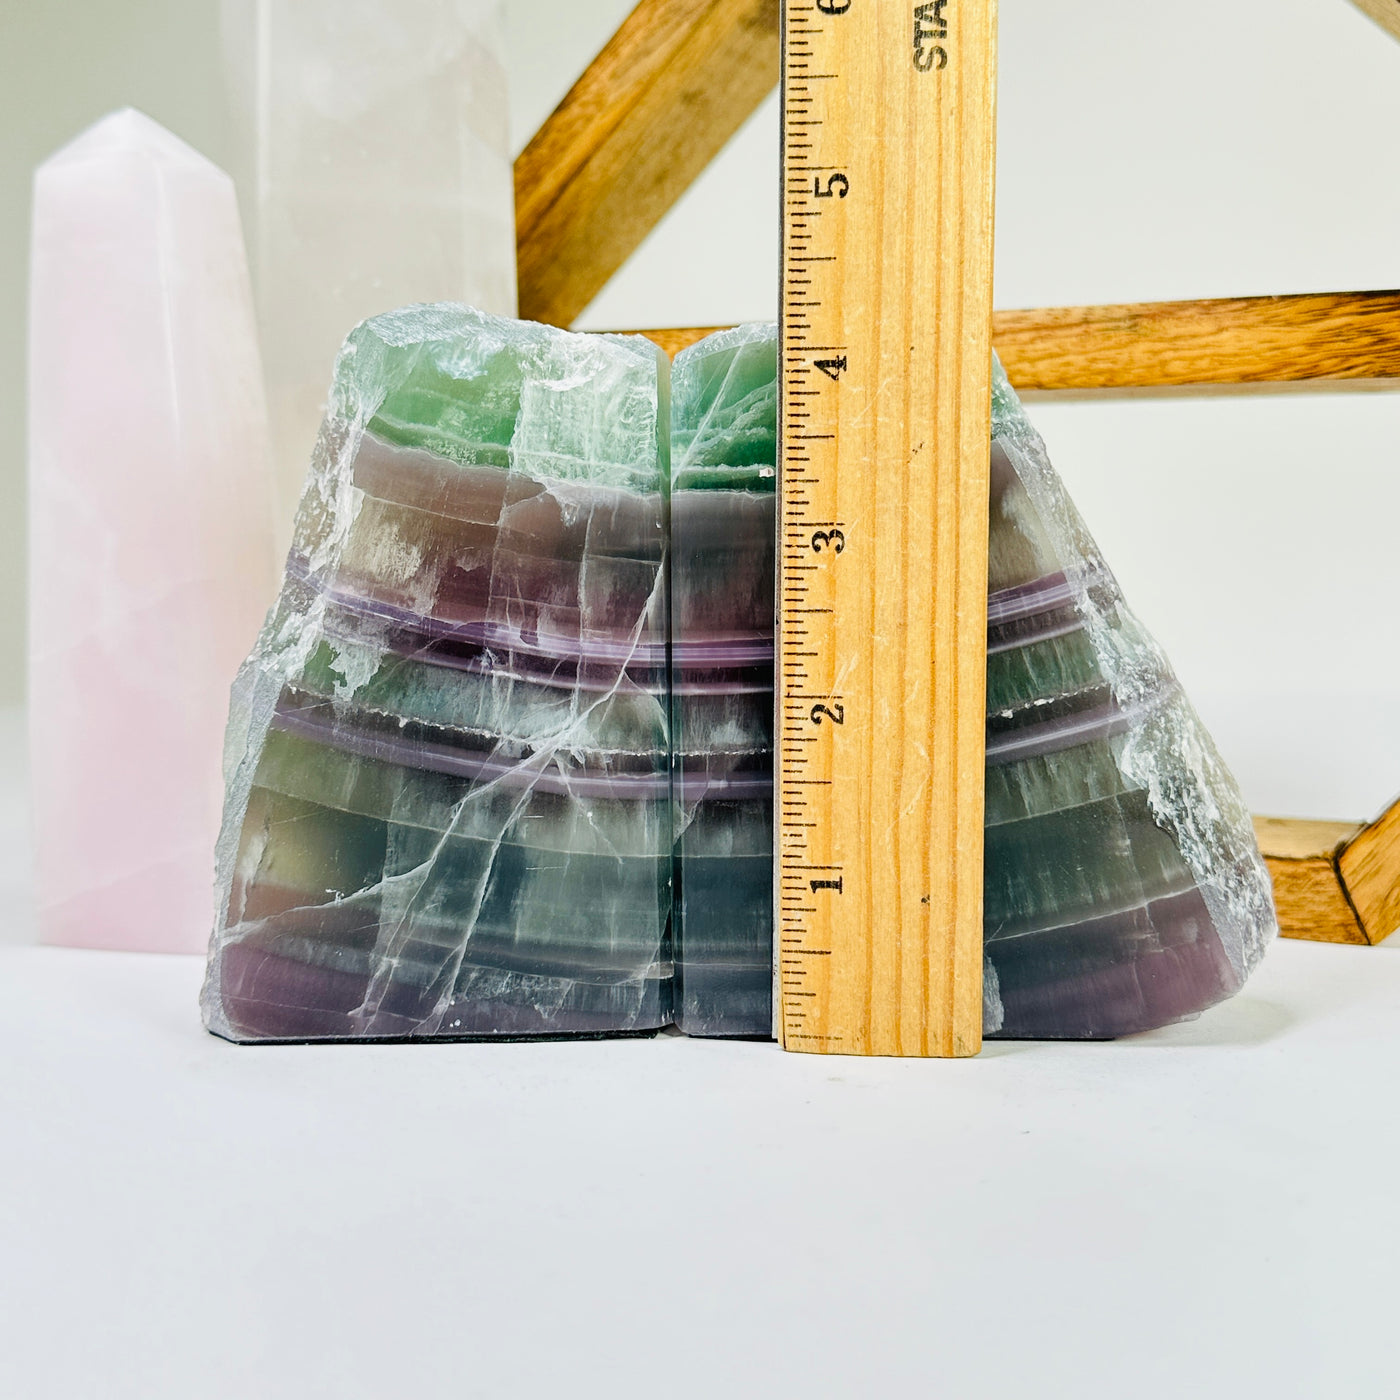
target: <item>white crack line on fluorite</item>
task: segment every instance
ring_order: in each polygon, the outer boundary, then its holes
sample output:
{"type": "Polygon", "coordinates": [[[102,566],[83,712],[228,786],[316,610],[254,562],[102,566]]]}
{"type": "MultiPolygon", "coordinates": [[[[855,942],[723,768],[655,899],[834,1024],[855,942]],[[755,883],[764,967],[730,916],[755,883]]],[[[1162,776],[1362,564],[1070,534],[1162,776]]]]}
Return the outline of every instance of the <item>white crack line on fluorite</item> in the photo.
{"type": "MultiPolygon", "coordinates": [[[[371,973],[363,1001],[350,1015],[362,1025],[372,1024],[387,993],[400,960],[399,951],[408,940],[414,906],[448,842],[457,835],[471,803],[487,800],[504,781],[504,775],[471,789],[457,802],[446,830],[441,835],[427,861],[407,873],[403,883],[417,882],[392,928],[381,916],[375,947],[371,953],[371,973]]],[[[451,1001],[451,994],[465,957],[505,835],[533,796],[533,785],[524,785],[507,819],[495,837],[473,892],[470,910],[459,937],[454,942],[455,958],[450,950],[437,978],[442,985],[432,1012],[419,1023],[419,1030],[433,1023],[439,1026],[451,1001]]],[[[501,540],[510,510],[522,503],[509,501],[510,481],[509,475],[492,542],[492,562],[487,597],[494,602],[499,571],[501,540]]],[[[515,766],[515,771],[528,770],[535,759],[543,769],[543,751],[538,748],[532,758],[515,766]]],[[[501,750],[499,738],[493,756],[501,750]]]]}

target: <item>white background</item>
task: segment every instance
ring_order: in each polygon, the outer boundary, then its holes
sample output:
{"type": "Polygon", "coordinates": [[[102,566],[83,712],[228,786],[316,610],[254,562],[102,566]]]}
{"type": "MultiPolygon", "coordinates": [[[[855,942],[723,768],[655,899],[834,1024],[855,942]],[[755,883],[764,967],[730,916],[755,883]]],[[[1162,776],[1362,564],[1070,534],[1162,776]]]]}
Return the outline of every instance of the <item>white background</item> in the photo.
{"type": "MultiPolygon", "coordinates": [[[[1392,1107],[1400,1064],[1400,952],[1291,945],[1278,946],[1242,996],[1191,1025],[1111,1046],[998,1046],[973,1065],[827,1061],[673,1039],[614,1044],[232,1050],[197,1028],[195,961],[0,947],[0,1395],[23,1397],[366,1397],[425,1395],[1371,1397],[1397,1389],[1392,1275],[1400,1231],[1391,1179],[1400,1144],[1392,1107]]],[[[1015,306],[1392,286],[1400,282],[1400,48],[1342,0],[1223,0],[1178,8],[1095,0],[1003,0],[997,303],[1015,306]]],[[[1164,641],[1257,810],[1366,817],[1400,789],[1399,396],[1310,396],[1033,407],[1059,466],[1138,610],[1164,641]]],[[[228,157],[211,0],[0,0],[0,658],[0,702],[22,693],[22,350],[28,170],[105,109],[134,102],[219,160],[228,157]]],[[[593,328],[770,318],[776,309],[776,111],[768,103],[583,318],[593,328]]],[[[625,0],[509,0],[514,133],[523,142],[628,8],[625,0]]],[[[29,941],[20,715],[0,712],[0,944],[29,941]]]]}

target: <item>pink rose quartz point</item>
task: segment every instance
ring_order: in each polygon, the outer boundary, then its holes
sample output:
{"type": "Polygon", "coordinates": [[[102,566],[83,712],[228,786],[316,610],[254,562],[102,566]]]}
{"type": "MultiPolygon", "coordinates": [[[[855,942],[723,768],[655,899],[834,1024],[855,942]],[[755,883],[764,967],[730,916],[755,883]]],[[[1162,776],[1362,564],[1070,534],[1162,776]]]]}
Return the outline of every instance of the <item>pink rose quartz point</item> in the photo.
{"type": "Polygon", "coordinates": [[[249,279],[233,183],[225,173],[146,116],[128,109],[102,119],[38,168],[34,185],[30,320],[30,551],[29,702],[38,921],[43,942],[98,948],[197,953],[206,947],[221,799],[221,752],[229,685],[275,591],[269,438],[249,279]]]}

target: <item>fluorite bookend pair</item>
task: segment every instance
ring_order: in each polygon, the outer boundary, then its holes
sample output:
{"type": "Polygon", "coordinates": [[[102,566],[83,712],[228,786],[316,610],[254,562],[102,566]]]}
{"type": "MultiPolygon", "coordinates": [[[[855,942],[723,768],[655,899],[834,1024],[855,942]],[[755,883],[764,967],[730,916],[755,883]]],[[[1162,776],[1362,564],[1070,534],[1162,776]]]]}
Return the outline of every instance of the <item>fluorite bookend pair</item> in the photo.
{"type": "MultiPolygon", "coordinates": [[[[281,596],[236,684],[227,753],[228,794],[219,854],[221,905],[203,1003],[210,1028],[236,1039],[594,1034],[650,1030],[671,1022],[697,1035],[768,1035],[771,1023],[772,723],[777,349],[773,327],[740,327],[687,350],[670,370],[645,341],[573,335],[440,304],[366,321],[343,349],[281,596]]],[[[1240,799],[1159,653],[1130,615],[1002,377],[993,427],[993,518],[988,687],[987,1031],[1006,1035],[1110,1037],[1189,1016],[1239,988],[1273,928],[1268,885],[1240,799]]]]}

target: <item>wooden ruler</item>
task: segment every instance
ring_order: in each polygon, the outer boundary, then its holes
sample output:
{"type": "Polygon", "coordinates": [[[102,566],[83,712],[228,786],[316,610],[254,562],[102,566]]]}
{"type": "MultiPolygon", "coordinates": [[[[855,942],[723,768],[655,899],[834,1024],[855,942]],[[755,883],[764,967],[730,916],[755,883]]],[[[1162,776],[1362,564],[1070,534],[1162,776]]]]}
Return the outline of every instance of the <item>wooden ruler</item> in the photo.
{"type": "Polygon", "coordinates": [[[776,767],[776,1033],[786,1049],[850,1054],[973,1055],[980,1049],[982,1001],[982,849],[995,96],[995,0],[788,0],[783,13],[783,170],[776,767]]]}

